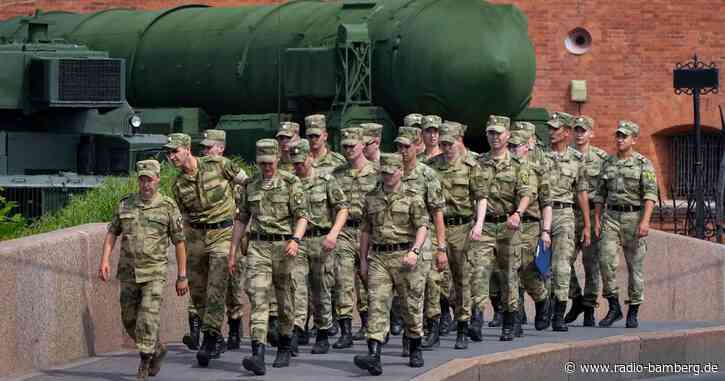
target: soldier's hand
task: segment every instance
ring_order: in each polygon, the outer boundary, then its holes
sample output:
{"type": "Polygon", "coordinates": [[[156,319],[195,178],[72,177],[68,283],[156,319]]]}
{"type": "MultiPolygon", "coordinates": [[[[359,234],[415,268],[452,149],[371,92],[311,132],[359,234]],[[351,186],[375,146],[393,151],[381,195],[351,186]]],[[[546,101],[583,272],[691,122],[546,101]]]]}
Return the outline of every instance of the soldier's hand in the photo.
{"type": "Polygon", "coordinates": [[[481,240],[482,232],[482,227],[480,226],[474,225],[469,234],[469,238],[474,241],[479,241],[481,240]]]}
{"type": "Polygon", "coordinates": [[[594,224],[594,231],[595,239],[597,239],[597,240],[601,238],[601,233],[602,227],[600,222],[599,221],[595,221],[594,224]]]}
{"type": "Polygon", "coordinates": [[[412,252],[409,252],[408,254],[403,257],[402,262],[403,265],[408,267],[411,269],[415,268],[417,261],[418,257],[419,256],[412,252]]]}
{"type": "Polygon", "coordinates": [[[296,241],[290,240],[287,244],[285,252],[285,255],[292,257],[294,257],[298,254],[299,246],[296,241]]]}
{"type": "Polygon", "coordinates": [[[586,228],[584,228],[582,232],[582,237],[581,242],[583,247],[589,247],[591,244],[591,234],[590,229],[586,228]]]}
{"type": "Polygon", "coordinates": [[[188,286],[188,282],[187,278],[182,280],[177,280],[176,283],[176,292],[178,296],[182,296],[186,294],[189,290],[188,286]]]}
{"type": "Polygon", "coordinates": [[[511,230],[518,230],[520,226],[520,217],[518,213],[514,213],[509,216],[506,222],[506,226],[511,230]]]}
{"type": "Polygon", "coordinates": [[[650,227],[649,224],[644,221],[643,221],[639,224],[638,229],[638,237],[641,238],[648,236],[650,227]]]}
{"type": "Polygon", "coordinates": [[[437,265],[437,272],[441,272],[445,271],[446,265],[447,267],[448,261],[447,254],[444,252],[438,252],[437,259],[436,257],[437,265]]]}
{"type": "Polygon", "coordinates": [[[360,263],[358,272],[359,272],[360,279],[364,282],[367,287],[368,271],[368,267],[367,263],[360,263]]]}
{"type": "Polygon", "coordinates": [[[541,239],[544,243],[545,248],[547,248],[547,249],[551,247],[551,238],[549,233],[547,232],[542,232],[541,235],[541,239]]]}
{"type": "Polygon", "coordinates": [[[110,266],[108,262],[109,261],[102,261],[99,268],[99,272],[98,275],[100,280],[105,281],[109,281],[110,279],[110,266]]]}
{"type": "Polygon", "coordinates": [[[337,236],[333,236],[333,234],[332,233],[328,233],[325,237],[322,243],[323,249],[326,252],[330,252],[336,248],[337,238],[337,236]]]}
{"type": "Polygon", "coordinates": [[[229,256],[228,259],[228,268],[229,274],[233,276],[235,274],[236,268],[236,262],[235,258],[232,258],[232,256],[229,256]]]}

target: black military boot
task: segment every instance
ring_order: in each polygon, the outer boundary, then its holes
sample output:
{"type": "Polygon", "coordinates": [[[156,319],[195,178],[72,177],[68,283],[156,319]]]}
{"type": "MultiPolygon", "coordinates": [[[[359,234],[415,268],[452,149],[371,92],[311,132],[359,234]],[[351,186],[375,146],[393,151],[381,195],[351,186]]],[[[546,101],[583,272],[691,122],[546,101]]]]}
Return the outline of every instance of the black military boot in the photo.
{"type": "Polygon", "coordinates": [[[421,347],[422,342],[422,338],[418,337],[419,338],[414,338],[408,339],[410,348],[409,366],[415,368],[424,367],[424,362],[421,347]]]}
{"type": "Polygon", "coordinates": [[[245,369],[252,372],[256,375],[263,375],[266,373],[265,358],[265,350],[266,352],[265,344],[258,342],[260,341],[253,340],[251,344],[252,348],[252,355],[243,358],[242,364],[245,369]]]}
{"type": "Polygon", "coordinates": [[[403,332],[401,341],[402,345],[401,357],[409,357],[410,355],[410,341],[407,336],[405,332],[403,332]]]}
{"type": "Polygon", "coordinates": [[[439,319],[438,318],[434,318],[428,320],[429,328],[429,334],[425,338],[425,339],[421,345],[422,350],[431,350],[435,347],[440,346],[439,329],[438,323],[439,319]]]}
{"type": "Polygon", "coordinates": [[[272,347],[276,347],[278,345],[279,337],[279,321],[277,316],[269,316],[268,323],[267,341],[272,347]]]}
{"type": "Polygon", "coordinates": [[[153,355],[154,354],[148,353],[144,353],[140,352],[140,363],[137,371],[136,380],[139,381],[147,381],[149,376],[149,372],[153,355]]]}
{"type": "Polygon", "coordinates": [[[368,311],[362,311],[358,314],[360,315],[361,325],[359,329],[353,336],[353,340],[356,341],[366,340],[367,338],[368,315],[368,311]]]}
{"type": "Polygon", "coordinates": [[[351,318],[341,318],[339,322],[341,334],[337,341],[333,344],[333,348],[338,349],[350,348],[353,344],[351,322],[351,318]]]}
{"type": "Polygon", "coordinates": [[[584,312],[583,296],[579,295],[572,300],[572,305],[569,311],[566,315],[564,319],[564,323],[569,324],[577,320],[580,314],[584,312]]]}
{"type": "Polygon", "coordinates": [[[284,335],[280,335],[275,359],[272,365],[275,369],[276,368],[288,367],[290,362],[291,352],[291,336],[284,335]]]}
{"type": "Polygon", "coordinates": [[[227,348],[226,342],[221,334],[217,334],[216,337],[216,344],[214,350],[211,355],[212,357],[210,358],[215,359],[220,357],[222,353],[226,352],[227,348]]]}
{"type": "Polygon", "coordinates": [[[380,359],[381,347],[382,347],[381,343],[377,341],[372,339],[368,339],[367,343],[368,347],[368,355],[356,355],[354,358],[354,362],[357,367],[361,369],[367,370],[371,375],[377,376],[382,374],[382,365],[380,359]]]}
{"type": "Polygon", "coordinates": [[[218,334],[211,332],[204,332],[203,339],[201,347],[197,353],[196,356],[198,363],[201,367],[207,367],[211,359],[214,358],[214,354],[216,353],[218,358],[218,348],[217,350],[218,342],[218,334]]]}
{"type": "Polygon", "coordinates": [[[584,311],[583,326],[586,327],[593,327],[595,326],[595,322],[594,307],[586,306],[584,306],[584,311]]]}
{"type": "Polygon", "coordinates": [[[316,341],[311,351],[312,354],[324,354],[328,353],[330,345],[328,339],[328,331],[325,329],[318,329],[316,336],[316,341]]]}
{"type": "Polygon", "coordinates": [[[468,349],[468,321],[457,321],[457,334],[456,341],[454,347],[456,349],[468,349]]]}
{"type": "Polygon", "coordinates": [[[524,313],[521,311],[523,310],[522,305],[519,305],[518,310],[512,313],[514,314],[513,331],[514,337],[518,338],[523,337],[523,334],[522,321],[524,313]]]}
{"type": "Polygon", "coordinates": [[[502,314],[501,301],[499,296],[491,296],[490,298],[492,306],[494,313],[492,319],[488,324],[489,327],[498,327],[502,325],[502,314]]]}
{"type": "Polygon", "coordinates": [[[551,308],[550,303],[550,299],[547,297],[543,300],[535,303],[536,314],[535,317],[535,329],[539,331],[547,329],[551,325],[549,309],[551,308]]]}
{"type": "Polygon", "coordinates": [[[502,329],[500,339],[500,341],[512,341],[514,338],[513,334],[514,322],[514,312],[504,311],[502,315],[503,315],[502,320],[502,326],[501,324],[502,329]]]}
{"type": "Polygon", "coordinates": [[[301,346],[307,345],[309,344],[310,334],[310,332],[308,328],[309,326],[310,315],[312,314],[312,311],[308,311],[308,316],[305,323],[304,327],[302,328],[300,333],[298,336],[298,345],[303,345],[301,346]]]}
{"type": "Polygon", "coordinates": [[[231,350],[235,350],[240,349],[241,335],[242,337],[241,326],[241,319],[228,319],[229,331],[229,335],[227,339],[227,349],[231,350]]]}
{"type": "Polygon", "coordinates": [[[525,292],[524,288],[520,287],[518,291],[519,291],[519,300],[518,298],[519,311],[521,315],[521,324],[526,325],[524,324],[528,324],[528,320],[525,307],[525,297],[524,299],[525,292]]]}
{"type": "Polygon", "coordinates": [[[291,335],[290,352],[292,357],[296,357],[298,355],[299,351],[299,338],[302,333],[302,329],[299,327],[295,325],[293,329],[293,331],[291,335]]]}
{"type": "Polygon", "coordinates": [[[402,318],[401,320],[400,310],[401,306],[400,303],[400,299],[397,295],[393,299],[390,314],[390,333],[395,336],[400,335],[403,329],[402,318]]]}
{"type": "Polygon", "coordinates": [[[554,314],[552,320],[552,330],[558,332],[568,332],[568,327],[564,321],[564,315],[566,311],[566,307],[567,303],[566,301],[560,301],[556,298],[556,303],[554,307],[554,314]]]}
{"type": "Polygon", "coordinates": [[[190,333],[183,336],[182,341],[190,350],[198,350],[199,348],[201,323],[201,320],[199,316],[195,314],[189,314],[188,319],[190,333]]]}
{"type": "Polygon", "coordinates": [[[617,296],[613,296],[608,298],[609,309],[607,314],[604,319],[599,322],[599,327],[609,327],[615,322],[622,319],[623,317],[620,304],[617,296]]]}
{"type": "Polygon", "coordinates": [[[449,334],[452,327],[452,321],[451,310],[448,298],[446,297],[440,297],[440,305],[441,311],[439,327],[439,336],[446,336],[449,334]]]}
{"type": "Polygon", "coordinates": [[[152,377],[156,376],[160,372],[161,366],[165,357],[167,353],[167,349],[166,346],[158,342],[157,343],[153,355],[151,359],[148,375],[152,377]]]}
{"type": "Polygon", "coordinates": [[[477,342],[482,342],[482,337],[483,315],[482,311],[477,307],[472,307],[472,313],[471,318],[467,334],[472,341],[477,342]]]}
{"type": "Polygon", "coordinates": [[[638,328],[639,324],[638,323],[638,314],[639,306],[641,305],[631,305],[630,303],[628,310],[626,320],[626,328],[638,328]]]}

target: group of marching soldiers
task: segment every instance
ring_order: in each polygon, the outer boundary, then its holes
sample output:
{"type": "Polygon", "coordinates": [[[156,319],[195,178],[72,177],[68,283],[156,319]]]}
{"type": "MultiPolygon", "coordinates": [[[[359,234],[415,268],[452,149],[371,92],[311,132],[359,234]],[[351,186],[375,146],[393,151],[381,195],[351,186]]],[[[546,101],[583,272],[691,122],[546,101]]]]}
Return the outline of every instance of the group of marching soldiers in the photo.
{"type": "Polygon", "coordinates": [[[381,348],[391,336],[402,332],[403,352],[412,368],[424,366],[422,351],[440,346],[440,336],[456,329],[455,349],[468,349],[469,341],[482,342],[483,311],[489,299],[495,313],[489,326],[501,326],[500,341],[523,337],[524,292],[535,301],[535,329],[562,332],[583,313],[583,326],[594,326],[598,293],[607,299],[609,310],[598,326],[606,327],[623,318],[616,278],[618,251],[622,248],[629,273],[626,327],[638,327],[638,309],[643,301],[643,263],[650,218],[658,191],[652,163],[634,150],[640,129],[633,121],[619,121],[614,138],[617,151],[612,156],[590,144],[595,125],[593,118],[554,112],[547,121],[550,147],[541,147],[533,124],[494,115],[486,122],[485,137],[491,151],[478,155],[463,144],[467,126],[432,115],[409,114],[395,137],[396,153],[381,153],[382,124],[364,123],[340,130],[342,155],[329,150],[325,116],[313,114],[305,118],[305,140],[296,122],[281,122],[275,138],[256,141],[256,174],[251,177],[224,156],[225,132],[208,129],[202,142],[205,156],[194,156],[189,135],[175,133],[168,136],[167,157],[180,172],[173,182],[171,199],[158,193],[159,163],[152,159],[137,163],[139,191],[122,199],[109,226],[98,276],[108,281],[110,256],[117,237],[123,237],[118,272],[121,288],[122,321],[127,332],[136,342],[141,358],[137,379],[143,380],[158,373],[167,349],[158,339],[161,296],[166,280],[166,250],[169,239],[176,247],[179,296],[190,290],[189,317],[190,332],[183,340],[204,368],[224,350],[240,348],[243,291],[250,301],[251,355],[242,359],[243,368],[259,376],[266,373],[265,354],[268,344],[278,347],[272,367],[286,367],[308,340],[308,319],[312,318],[315,341],[310,353],[323,354],[330,350],[329,337],[339,335],[332,348],[350,348],[355,340],[367,340],[368,353],[354,356],[354,364],[374,375],[382,375],[381,348]],[[551,277],[535,263],[543,248],[551,250],[551,277]],[[574,271],[575,259],[581,250],[585,277],[583,292],[574,271]],[[359,312],[361,327],[354,335],[351,326],[354,308],[359,312]],[[225,311],[229,327],[228,339],[221,337],[225,311]],[[568,299],[573,303],[565,316],[568,299]]]}

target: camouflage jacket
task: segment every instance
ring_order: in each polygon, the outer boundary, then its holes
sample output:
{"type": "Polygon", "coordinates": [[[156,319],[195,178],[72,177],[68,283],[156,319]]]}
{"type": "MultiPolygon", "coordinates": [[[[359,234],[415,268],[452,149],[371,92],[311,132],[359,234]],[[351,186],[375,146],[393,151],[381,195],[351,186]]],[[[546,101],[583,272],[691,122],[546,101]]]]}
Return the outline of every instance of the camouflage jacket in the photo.
{"type": "Polygon", "coordinates": [[[599,188],[599,182],[600,180],[602,167],[604,162],[609,156],[605,151],[597,147],[591,146],[586,154],[583,154],[585,164],[585,172],[588,183],[589,200],[593,200],[599,188]]]}
{"type": "Polygon", "coordinates": [[[399,190],[395,192],[385,192],[381,182],[377,189],[366,196],[362,220],[362,229],[369,232],[371,244],[414,243],[417,229],[429,225],[429,217],[423,200],[423,196],[418,190],[409,188],[405,183],[401,183],[399,190]]]}
{"type": "Polygon", "coordinates": [[[121,238],[121,255],[118,266],[117,276],[119,280],[131,282],[142,283],[154,280],[165,280],[167,276],[167,251],[170,241],[175,244],[185,240],[182,224],[182,218],[176,203],[170,198],[157,193],[149,203],[144,203],[137,193],[132,193],[122,199],[116,209],[111,222],[108,227],[108,231],[121,238]]]}
{"type": "Polygon", "coordinates": [[[483,181],[483,176],[481,168],[477,161],[475,156],[467,152],[457,158],[454,162],[450,163],[445,159],[444,155],[439,155],[435,157],[429,162],[429,166],[436,172],[437,176],[440,180],[443,195],[445,199],[445,216],[462,216],[466,217],[473,216],[475,212],[474,208],[478,200],[485,198],[485,193],[484,189],[486,185],[483,181]]]}
{"type": "Polygon", "coordinates": [[[527,158],[530,168],[529,186],[530,192],[530,202],[525,212],[526,215],[539,219],[543,216],[541,212],[546,206],[551,206],[550,171],[550,163],[543,154],[538,157],[538,158],[530,154],[527,158]]]}
{"type": "Polygon", "coordinates": [[[656,177],[653,165],[649,160],[638,152],[634,152],[632,156],[626,159],[619,159],[615,154],[609,157],[603,162],[601,179],[599,183],[599,189],[593,202],[621,206],[641,206],[645,200],[658,201],[658,189],[656,177]]]}
{"type": "Polygon", "coordinates": [[[360,171],[354,169],[347,163],[337,168],[333,171],[333,175],[341,187],[349,202],[350,208],[348,220],[361,220],[365,201],[365,196],[376,188],[379,172],[379,165],[369,161],[360,171]]]}
{"type": "Polygon", "coordinates": [[[282,234],[289,235],[293,234],[296,221],[300,218],[310,220],[308,206],[302,188],[302,184],[300,180],[289,172],[279,170],[266,187],[261,175],[257,174],[248,181],[243,193],[239,197],[238,213],[235,218],[249,225],[249,231],[253,233],[274,234],[282,234]]]}
{"type": "Polygon", "coordinates": [[[406,184],[406,188],[415,190],[417,193],[422,195],[428,211],[431,214],[438,209],[443,210],[447,204],[442,190],[440,181],[435,171],[427,165],[417,161],[415,168],[407,174],[402,175],[401,181],[406,184]]]}
{"type": "Polygon", "coordinates": [[[335,178],[330,174],[320,174],[315,171],[310,177],[301,179],[303,193],[307,199],[307,203],[309,206],[309,218],[308,230],[314,228],[329,229],[334,225],[336,213],[340,210],[349,208],[349,201],[335,178]]]}
{"type": "Polygon", "coordinates": [[[206,156],[198,158],[198,168],[194,176],[181,173],[175,178],[171,186],[172,194],[182,213],[189,223],[215,223],[232,219],[235,211],[234,184],[240,173],[240,168],[227,158],[206,156]]]}
{"type": "Polygon", "coordinates": [[[516,209],[521,199],[528,196],[530,192],[529,185],[530,169],[527,161],[511,155],[507,150],[505,156],[497,160],[492,158],[490,153],[483,154],[479,157],[479,161],[482,171],[482,181],[484,182],[483,193],[487,201],[487,216],[505,217],[516,209]]]}
{"type": "Polygon", "coordinates": [[[584,157],[582,154],[568,146],[566,151],[563,155],[553,151],[547,151],[546,156],[550,162],[550,168],[549,175],[552,180],[550,184],[552,202],[557,202],[573,204],[578,203],[574,194],[589,190],[588,186],[589,184],[586,177],[584,157]]]}
{"type": "Polygon", "coordinates": [[[340,154],[328,149],[327,153],[321,157],[313,161],[312,166],[316,171],[320,175],[331,174],[335,168],[345,164],[347,162],[345,158],[340,154]]]}

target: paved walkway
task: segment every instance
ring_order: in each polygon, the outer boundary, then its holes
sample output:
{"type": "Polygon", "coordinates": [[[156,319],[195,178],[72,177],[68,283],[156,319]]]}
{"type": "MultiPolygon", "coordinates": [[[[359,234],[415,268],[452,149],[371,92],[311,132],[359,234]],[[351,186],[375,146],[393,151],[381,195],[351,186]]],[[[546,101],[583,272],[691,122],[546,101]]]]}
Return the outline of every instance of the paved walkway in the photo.
{"type": "MultiPolygon", "coordinates": [[[[226,352],[219,360],[213,360],[209,368],[199,368],[196,362],[195,353],[188,350],[181,344],[171,344],[169,354],[160,374],[153,381],[244,380],[329,381],[347,379],[368,378],[368,373],[355,367],[352,360],[355,354],[367,353],[365,342],[356,342],[355,347],[345,350],[333,350],[327,355],[309,355],[310,346],[303,346],[299,357],[292,359],[291,367],[280,369],[271,368],[274,357],[274,348],[267,353],[268,375],[257,377],[245,371],[240,371],[241,357],[250,354],[249,342],[245,339],[242,350],[226,352]]],[[[407,359],[399,356],[401,349],[400,336],[392,337],[389,344],[384,347],[382,357],[384,373],[381,377],[369,378],[381,381],[410,379],[455,358],[472,357],[540,344],[593,339],[619,335],[633,335],[644,332],[679,330],[724,325],[725,322],[641,322],[641,328],[635,330],[623,328],[623,321],[616,324],[620,327],[606,329],[571,326],[569,334],[560,334],[550,331],[536,332],[531,325],[525,326],[525,338],[506,343],[497,341],[500,329],[486,328],[484,341],[480,343],[470,343],[467,351],[453,350],[454,334],[442,338],[442,345],[437,351],[424,352],[425,368],[414,369],[407,366],[407,359]]],[[[103,355],[61,368],[44,371],[25,378],[32,381],[69,380],[89,381],[93,380],[120,381],[134,380],[139,356],[135,351],[103,355]]]]}

